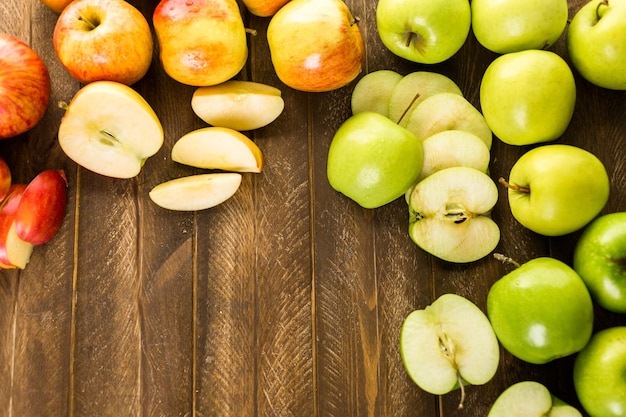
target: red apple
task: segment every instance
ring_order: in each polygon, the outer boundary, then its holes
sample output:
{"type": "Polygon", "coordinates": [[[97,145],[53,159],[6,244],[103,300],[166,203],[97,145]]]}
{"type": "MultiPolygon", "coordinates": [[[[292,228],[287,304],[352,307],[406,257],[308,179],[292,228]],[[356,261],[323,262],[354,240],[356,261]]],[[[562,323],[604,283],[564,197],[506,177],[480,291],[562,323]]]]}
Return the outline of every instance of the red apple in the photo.
{"type": "Polygon", "coordinates": [[[21,199],[26,188],[26,184],[15,184],[11,186],[9,194],[3,203],[0,209],[0,267],[5,268],[18,268],[23,269],[29,261],[31,256],[34,245],[19,238],[15,229],[15,218],[21,199]]]}
{"type": "Polygon", "coordinates": [[[83,84],[99,80],[116,81],[130,86],[144,77],[151,64],[153,49],[153,40],[150,26],[142,13],[128,2],[121,0],[75,0],[65,7],[58,19],[53,34],[53,44],[59,60],[71,75],[83,84]]]}
{"type": "Polygon", "coordinates": [[[49,74],[45,64],[36,52],[21,40],[7,34],[0,33],[0,139],[10,138],[21,134],[33,128],[42,118],[49,102],[51,88],[49,74]]]}
{"type": "Polygon", "coordinates": [[[0,202],[2,202],[9,192],[12,180],[11,172],[9,167],[3,158],[0,157],[0,202]]]}
{"type": "Polygon", "coordinates": [[[62,223],[65,216],[67,197],[67,180],[63,170],[46,170],[37,175],[27,186],[23,194],[15,215],[15,229],[19,238],[35,245],[46,243],[56,234],[62,223]]]}

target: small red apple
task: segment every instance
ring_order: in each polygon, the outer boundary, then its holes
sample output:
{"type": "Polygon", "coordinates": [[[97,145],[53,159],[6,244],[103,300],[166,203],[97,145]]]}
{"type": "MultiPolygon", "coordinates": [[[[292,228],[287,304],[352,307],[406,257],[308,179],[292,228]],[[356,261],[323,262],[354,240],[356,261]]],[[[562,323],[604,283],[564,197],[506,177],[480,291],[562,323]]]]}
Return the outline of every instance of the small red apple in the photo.
{"type": "Polygon", "coordinates": [[[46,65],[35,51],[21,40],[8,34],[0,33],[0,139],[10,138],[22,134],[34,127],[43,117],[50,99],[51,86],[49,74],[46,65]]]}
{"type": "Polygon", "coordinates": [[[67,197],[67,180],[63,170],[46,170],[37,175],[27,186],[21,198],[15,216],[15,227],[18,237],[23,240],[35,245],[46,243],[57,233],[65,216],[67,197]]]}
{"type": "Polygon", "coordinates": [[[15,218],[19,204],[26,188],[26,184],[13,184],[9,193],[3,202],[0,208],[0,268],[18,268],[23,269],[29,261],[34,247],[34,245],[19,238],[15,229],[15,218]]]}

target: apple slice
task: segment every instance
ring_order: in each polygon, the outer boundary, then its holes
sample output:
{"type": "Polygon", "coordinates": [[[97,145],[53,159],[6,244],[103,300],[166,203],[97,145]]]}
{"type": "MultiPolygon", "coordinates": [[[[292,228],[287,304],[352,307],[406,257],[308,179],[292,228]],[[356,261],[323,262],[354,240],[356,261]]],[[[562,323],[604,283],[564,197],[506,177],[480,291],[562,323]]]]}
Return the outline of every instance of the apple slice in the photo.
{"type": "Polygon", "coordinates": [[[369,111],[375,112],[389,118],[389,101],[394,88],[402,80],[403,76],[395,71],[389,70],[378,70],[365,75],[358,81],[353,90],[351,97],[351,109],[353,114],[369,111]]]}
{"type": "Polygon", "coordinates": [[[173,161],[198,168],[211,169],[218,169],[227,171],[260,173],[263,167],[263,156],[261,150],[253,141],[243,134],[235,130],[221,127],[208,127],[195,130],[182,136],[174,145],[171,152],[173,161]]]}
{"type": "Polygon", "coordinates": [[[8,194],[10,190],[12,179],[11,171],[9,167],[4,159],[0,157],[0,202],[4,200],[4,199],[8,194]]]}
{"type": "Polygon", "coordinates": [[[241,183],[243,177],[238,173],[207,173],[178,178],[160,184],[154,187],[148,194],[154,203],[166,209],[178,211],[195,211],[207,209],[222,203],[234,195],[241,183]]]}
{"type": "Polygon", "coordinates": [[[424,140],[430,136],[436,133],[447,130],[460,130],[469,132],[474,134],[483,140],[490,150],[492,143],[492,133],[483,116],[467,99],[460,95],[455,93],[444,92],[427,97],[421,102],[409,116],[406,128],[416,135],[420,140],[424,140]]]}
{"type": "Polygon", "coordinates": [[[462,389],[459,408],[462,408],[465,394],[464,384],[481,385],[491,380],[496,373],[499,362],[499,346],[498,341],[487,317],[479,307],[469,300],[453,293],[440,295],[430,306],[411,312],[403,322],[400,335],[400,351],[405,369],[413,381],[426,392],[438,395],[446,394],[458,388],[462,389]]]}
{"type": "Polygon", "coordinates": [[[58,231],[65,216],[67,197],[67,180],[63,170],[46,170],[37,175],[27,186],[23,194],[15,216],[15,227],[17,235],[23,240],[36,245],[48,242],[58,231]]]}
{"type": "Polygon", "coordinates": [[[500,394],[492,406],[487,417],[582,417],[582,415],[578,410],[552,395],[549,391],[543,384],[533,381],[524,381],[513,384],[500,394]]]}
{"type": "Polygon", "coordinates": [[[248,81],[230,80],[217,85],[197,88],[192,97],[191,104],[193,111],[204,121],[213,126],[225,127],[240,131],[254,130],[266,126],[275,120],[284,111],[284,102],[279,89],[269,85],[248,81]]]}
{"type": "Polygon", "coordinates": [[[413,241],[423,250],[445,261],[457,263],[467,263],[481,259],[495,249],[500,239],[500,229],[490,216],[491,211],[498,199],[498,189],[493,180],[486,174],[473,168],[465,167],[451,167],[436,172],[417,183],[409,198],[409,234],[413,241]]]}
{"type": "Polygon", "coordinates": [[[29,261],[33,251],[34,245],[19,238],[16,231],[15,222],[16,214],[21,200],[27,186],[24,184],[13,184],[0,209],[0,265],[4,268],[16,268],[23,269],[29,261]]]}
{"type": "Polygon", "coordinates": [[[453,80],[443,74],[427,71],[417,71],[405,75],[396,85],[391,94],[389,101],[389,118],[404,127],[407,125],[412,112],[424,99],[435,94],[443,92],[448,92],[462,95],[460,88],[453,80]]]}
{"type": "Polygon", "coordinates": [[[161,148],[164,138],[162,126],[156,114],[143,97],[130,87],[120,83],[111,81],[97,81],[87,85],[78,91],[69,104],[64,106],[66,111],[59,128],[58,136],[59,144],[68,157],[85,168],[102,175],[117,178],[131,178],[138,175],[146,160],[161,148]]]}

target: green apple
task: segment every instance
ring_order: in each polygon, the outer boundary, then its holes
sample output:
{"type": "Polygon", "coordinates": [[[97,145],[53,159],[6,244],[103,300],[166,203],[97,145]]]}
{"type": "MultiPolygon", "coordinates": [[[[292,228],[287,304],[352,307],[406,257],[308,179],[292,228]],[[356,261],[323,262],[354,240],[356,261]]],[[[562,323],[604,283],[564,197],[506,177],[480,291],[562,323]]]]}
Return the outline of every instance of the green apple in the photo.
{"type": "Polygon", "coordinates": [[[384,45],[393,53],[403,58],[417,63],[428,64],[434,64],[442,62],[452,57],[464,44],[470,31],[471,17],[470,4],[468,0],[379,0],[376,11],[376,21],[379,35],[384,45]]]}
{"type": "Polygon", "coordinates": [[[554,44],[559,38],[565,29],[568,17],[568,0],[540,0],[530,1],[508,0],[473,0],[471,4],[473,33],[480,44],[491,51],[502,54],[532,49],[546,49],[554,44]]]}
{"type": "Polygon", "coordinates": [[[352,116],[341,125],[332,139],[328,153],[327,175],[330,185],[365,208],[377,208],[401,197],[416,180],[421,170],[423,162],[423,145],[412,133],[376,112],[363,112],[352,116]]]}
{"type": "Polygon", "coordinates": [[[579,238],[576,244],[573,257],[573,267],[585,282],[594,300],[602,307],[610,311],[621,313],[626,313],[626,212],[616,212],[603,215],[593,220],[585,229],[579,238]]]}
{"type": "Polygon", "coordinates": [[[464,384],[481,385],[491,380],[497,371],[499,360],[499,344],[490,323],[483,311],[471,301],[459,295],[449,293],[440,296],[430,305],[410,313],[404,320],[400,335],[400,351],[404,366],[411,379],[422,389],[431,394],[442,395],[461,388],[461,400],[458,408],[463,408],[464,384]]]}
{"type": "Polygon", "coordinates": [[[593,328],[593,306],[591,297],[583,281],[573,269],[563,262],[554,258],[539,257],[520,265],[494,283],[489,290],[487,298],[487,313],[496,334],[503,347],[514,356],[524,361],[535,364],[543,364],[575,353],[583,349],[591,336],[593,328]]]}
{"type": "Polygon", "coordinates": [[[619,90],[626,90],[626,44],[624,40],[626,36],[626,0],[591,0],[576,13],[570,23],[567,34],[567,50],[573,66],[588,81],[603,88],[619,90]]]}
{"type": "Polygon", "coordinates": [[[551,144],[537,147],[522,155],[511,168],[509,180],[500,179],[500,183],[507,184],[509,205],[512,213],[519,223],[531,230],[544,236],[560,236],[574,232],[582,228],[601,212],[608,200],[610,186],[608,174],[602,162],[593,154],[581,148],[563,144],[551,144]]]}
{"type": "Polygon", "coordinates": [[[582,414],[575,408],[552,395],[548,389],[543,384],[533,381],[521,381],[510,386],[500,394],[492,406],[487,417],[582,417],[582,414]]]}
{"type": "Polygon", "coordinates": [[[480,100],[482,113],[494,134],[505,143],[513,145],[526,145],[555,140],[565,132],[572,118],[576,100],[576,87],[572,72],[568,65],[560,56],[553,52],[540,50],[528,50],[502,55],[493,60],[484,73],[480,87],[480,100]]]}
{"type": "Polygon", "coordinates": [[[389,113],[389,101],[394,88],[404,77],[400,74],[391,70],[378,70],[365,75],[358,81],[353,90],[351,97],[351,109],[353,114],[360,113],[366,111],[372,111],[388,117],[389,113]]]}
{"type": "Polygon", "coordinates": [[[575,391],[585,411],[592,417],[622,417],[626,415],[626,326],[606,328],[594,334],[588,344],[577,356],[574,363],[573,376],[575,391]]]}
{"type": "Polygon", "coordinates": [[[456,263],[467,263],[481,259],[493,251],[499,242],[500,236],[499,226],[490,218],[491,211],[497,201],[498,195],[497,187],[491,178],[484,173],[473,168],[456,166],[437,171],[420,181],[412,190],[408,199],[409,207],[409,235],[414,242],[425,251],[445,261],[456,263]]]}

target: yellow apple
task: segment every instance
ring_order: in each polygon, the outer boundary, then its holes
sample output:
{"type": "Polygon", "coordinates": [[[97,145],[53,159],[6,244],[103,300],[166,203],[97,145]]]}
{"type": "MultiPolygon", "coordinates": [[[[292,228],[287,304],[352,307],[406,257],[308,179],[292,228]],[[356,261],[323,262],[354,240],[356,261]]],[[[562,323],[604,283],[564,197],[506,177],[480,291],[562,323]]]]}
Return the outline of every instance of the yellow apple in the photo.
{"type": "Polygon", "coordinates": [[[243,4],[245,5],[249,12],[257,16],[264,17],[268,17],[274,15],[280,8],[286,4],[290,0],[243,0],[243,4]]]}
{"type": "Polygon", "coordinates": [[[172,149],[172,160],[179,163],[199,168],[241,172],[251,172],[258,173],[262,171],[263,165],[263,157],[260,149],[251,139],[239,132],[228,128],[218,127],[207,127],[190,132],[180,138],[174,145],[172,149]]]}
{"type": "Polygon", "coordinates": [[[166,209],[178,211],[195,211],[207,209],[222,203],[234,195],[241,183],[242,175],[238,173],[209,173],[207,174],[200,174],[183,177],[167,181],[157,185],[149,192],[149,196],[155,204],[166,209]]]}
{"type": "Polygon", "coordinates": [[[53,44],[59,60],[72,76],[84,84],[99,80],[116,81],[124,84],[131,85],[143,78],[151,65],[153,49],[153,40],[150,26],[142,13],[128,2],[121,0],[75,0],[65,7],[58,19],[53,34],[53,44]]]}
{"type": "Polygon", "coordinates": [[[88,84],[78,91],[69,104],[65,106],[66,112],[61,121],[58,133],[59,145],[69,158],[85,168],[102,175],[117,178],[131,178],[139,173],[146,160],[160,149],[163,143],[164,135],[161,123],[151,107],[140,94],[127,85],[109,81],[99,81],[88,84]]]}
{"type": "Polygon", "coordinates": [[[345,86],[357,77],[362,70],[362,64],[364,56],[364,44],[358,25],[358,20],[353,16],[344,2],[340,0],[292,0],[285,5],[271,18],[267,32],[267,36],[273,65],[278,76],[283,83],[294,89],[311,92],[320,92],[333,90],[345,86]]]}
{"type": "Polygon", "coordinates": [[[153,14],[153,23],[160,49],[160,59],[164,69],[171,78],[184,84],[195,86],[206,86],[218,84],[228,80],[238,73],[246,63],[248,54],[246,30],[244,26],[238,3],[234,0],[161,0],[153,14]]]}
{"type": "Polygon", "coordinates": [[[230,80],[218,85],[197,88],[192,97],[191,105],[196,115],[209,124],[215,126],[226,127],[240,131],[253,130],[267,125],[276,119],[282,112],[284,108],[284,101],[281,96],[281,91],[277,88],[265,84],[248,81],[230,80]]]}

